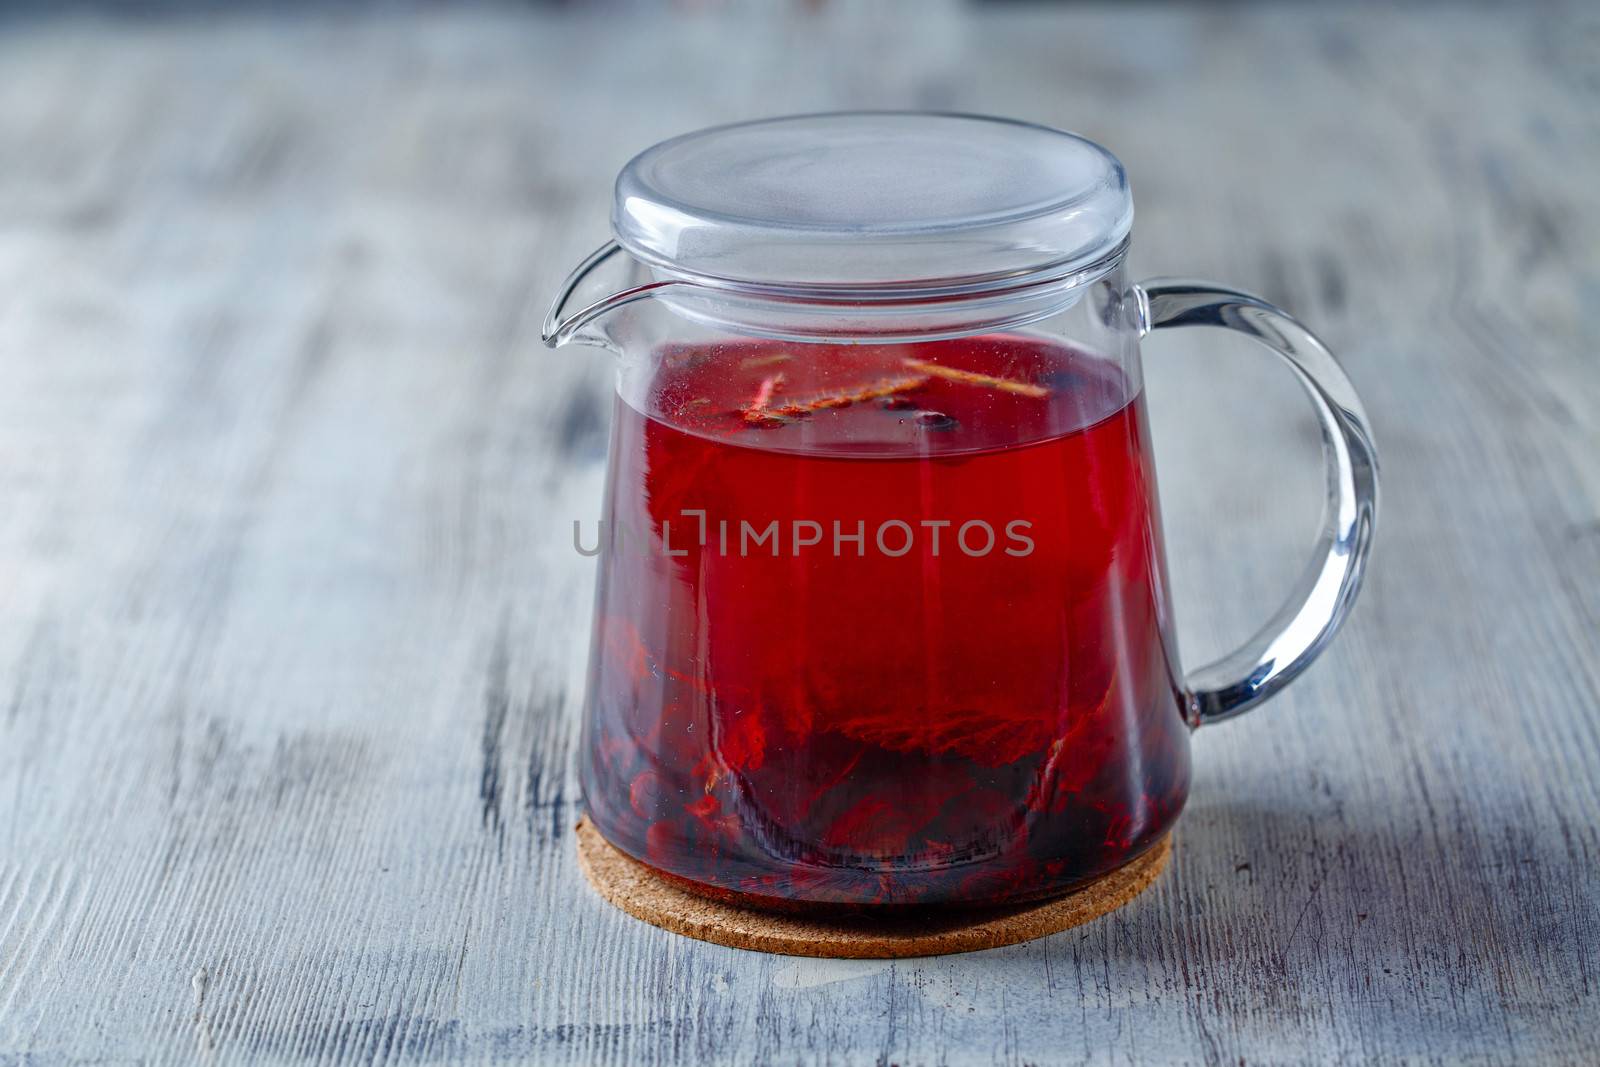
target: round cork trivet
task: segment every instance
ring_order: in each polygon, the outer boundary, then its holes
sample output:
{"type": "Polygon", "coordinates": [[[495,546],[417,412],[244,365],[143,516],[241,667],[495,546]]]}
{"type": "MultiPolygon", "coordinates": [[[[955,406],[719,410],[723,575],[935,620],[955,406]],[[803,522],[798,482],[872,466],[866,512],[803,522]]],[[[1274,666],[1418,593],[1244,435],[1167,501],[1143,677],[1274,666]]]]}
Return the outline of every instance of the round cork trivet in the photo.
{"type": "Polygon", "coordinates": [[[779,954],[826,958],[897,958],[950,954],[1011,945],[1078,926],[1124,905],[1148,887],[1166,866],[1171,852],[1170,836],[1117,871],[1064,896],[1046,901],[971,912],[942,912],[902,918],[870,915],[827,918],[762,911],[702,897],[671,884],[606,841],[585,818],[575,828],[580,869],[603,898],[630,915],[663,929],[720,945],[779,954]]]}

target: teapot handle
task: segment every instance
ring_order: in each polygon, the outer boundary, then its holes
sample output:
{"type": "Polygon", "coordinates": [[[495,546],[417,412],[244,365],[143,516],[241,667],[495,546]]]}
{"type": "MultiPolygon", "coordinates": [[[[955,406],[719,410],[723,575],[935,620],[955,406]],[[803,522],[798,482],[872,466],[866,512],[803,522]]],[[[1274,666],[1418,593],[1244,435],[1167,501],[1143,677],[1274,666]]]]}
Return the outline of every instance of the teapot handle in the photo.
{"type": "Polygon", "coordinates": [[[562,313],[578,286],[597,268],[622,250],[616,240],[610,240],[580,262],[563,282],[542,324],[541,339],[548,348],[554,349],[572,341],[583,327],[618,308],[636,301],[651,298],[656,292],[669,286],[686,284],[671,280],[657,281],[611,293],[563,318],[562,313]]]}
{"type": "Polygon", "coordinates": [[[1285,359],[1309,395],[1321,423],[1328,484],[1316,553],[1287,602],[1261,630],[1236,651],[1187,675],[1191,714],[1198,725],[1225,720],[1269,698],[1295,678],[1320,654],[1345,620],[1359,591],[1371,546],[1378,508],[1378,462],[1366,415],[1352,385],[1332,353],[1311,332],[1284,311],[1249,294],[1194,281],[1159,279],[1134,287],[1141,332],[1189,325],[1222,327],[1246,334],[1285,359]]]}

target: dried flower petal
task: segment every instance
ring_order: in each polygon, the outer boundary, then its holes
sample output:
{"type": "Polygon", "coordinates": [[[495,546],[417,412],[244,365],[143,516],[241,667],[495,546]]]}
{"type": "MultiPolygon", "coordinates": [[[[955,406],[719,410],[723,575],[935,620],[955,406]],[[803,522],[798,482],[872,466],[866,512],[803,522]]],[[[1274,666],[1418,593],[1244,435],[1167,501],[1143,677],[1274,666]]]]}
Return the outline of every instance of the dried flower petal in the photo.
{"type": "Polygon", "coordinates": [[[745,417],[748,421],[761,422],[770,419],[805,415],[822,410],[845,407],[910,391],[925,385],[927,380],[926,376],[909,376],[882,380],[851,390],[811,398],[807,400],[771,407],[765,405],[746,409],[745,417]]]}

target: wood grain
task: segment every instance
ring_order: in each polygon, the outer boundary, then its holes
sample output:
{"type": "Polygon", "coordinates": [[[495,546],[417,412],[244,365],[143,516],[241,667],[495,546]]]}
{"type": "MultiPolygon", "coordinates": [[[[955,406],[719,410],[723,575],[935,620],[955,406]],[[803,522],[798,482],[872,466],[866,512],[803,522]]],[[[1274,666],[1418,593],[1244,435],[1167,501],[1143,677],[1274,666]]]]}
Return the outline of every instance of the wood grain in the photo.
{"type": "MultiPolygon", "coordinates": [[[[0,1064],[537,1062],[550,1064],[1586,1063],[1600,1053],[1600,209],[1600,24],[1582,7],[969,8],[932,3],[775,14],[555,13],[517,8],[0,18],[0,1064]],[[1325,334],[1363,391],[1384,454],[1385,512],[1364,602],[1325,660],[1268,708],[1196,737],[1196,786],[1167,875],[1115,916],[1046,940],[969,956],[911,961],[795,961],[706,946],[640,924],[593,897],[573,862],[573,752],[593,566],[570,548],[571,520],[594,520],[603,468],[608,371],[596,354],[542,351],[536,325],[557,279],[603,236],[610,175],[639,146],[702,124],[760,114],[863,105],[994,111],[1071,127],[1110,145],[1130,166],[1140,213],[1135,259],[1143,271],[1211,276],[1282,302],[1325,334]]],[[[1220,338],[1153,338],[1145,354],[1185,659],[1196,664],[1245,637],[1290,585],[1315,528],[1317,440],[1310,413],[1272,362],[1220,338]]]]}

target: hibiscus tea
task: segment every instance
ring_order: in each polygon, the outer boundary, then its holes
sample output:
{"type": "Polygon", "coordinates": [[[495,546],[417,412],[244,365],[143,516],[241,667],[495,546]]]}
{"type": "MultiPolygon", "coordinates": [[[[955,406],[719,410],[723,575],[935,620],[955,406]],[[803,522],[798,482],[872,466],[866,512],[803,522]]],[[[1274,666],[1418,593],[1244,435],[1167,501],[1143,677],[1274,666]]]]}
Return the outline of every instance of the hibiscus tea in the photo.
{"type": "Polygon", "coordinates": [[[584,549],[601,555],[581,776],[590,819],[614,846],[693,889],[762,906],[988,905],[1050,896],[1119,867],[1155,843],[1176,819],[1188,791],[1188,723],[1177,679],[1143,395],[1115,363],[1038,337],[993,335],[908,345],[738,344],[671,347],[656,354],[652,380],[616,403],[605,521],[584,549]]]}

